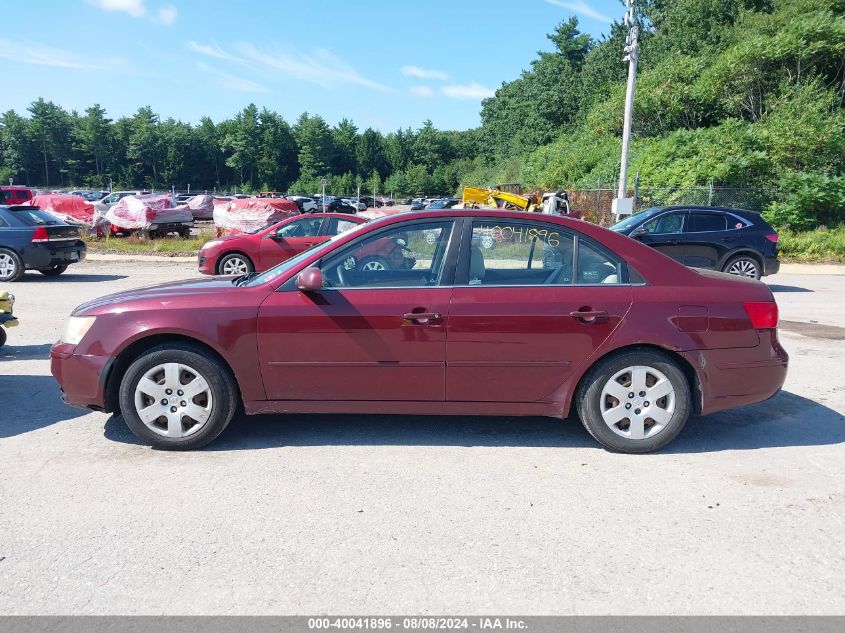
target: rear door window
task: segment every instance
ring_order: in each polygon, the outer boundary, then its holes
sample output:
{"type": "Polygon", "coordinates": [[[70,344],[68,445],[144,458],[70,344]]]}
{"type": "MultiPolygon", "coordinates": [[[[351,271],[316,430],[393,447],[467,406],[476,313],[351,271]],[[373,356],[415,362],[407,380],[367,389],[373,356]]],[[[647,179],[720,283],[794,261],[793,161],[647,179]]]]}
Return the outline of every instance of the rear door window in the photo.
{"type": "Polygon", "coordinates": [[[725,231],[727,227],[725,215],[721,214],[713,213],[691,212],[689,218],[689,227],[688,232],[694,233],[703,232],[708,232],[725,231]]]}

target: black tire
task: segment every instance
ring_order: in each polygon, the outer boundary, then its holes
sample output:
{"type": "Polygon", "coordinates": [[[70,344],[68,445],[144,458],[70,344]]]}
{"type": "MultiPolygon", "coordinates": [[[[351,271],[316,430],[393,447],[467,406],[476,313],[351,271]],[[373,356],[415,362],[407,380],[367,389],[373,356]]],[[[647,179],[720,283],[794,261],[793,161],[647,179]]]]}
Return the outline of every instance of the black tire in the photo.
{"type": "Polygon", "coordinates": [[[3,326],[0,326],[0,347],[1,347],[6,343],[7,339],[7,335],[3,326]]]}
{"type": "Polygon", "coordinates": [[[762,275],[762,267],[759,260],[752,255],[742,254],[729,259],[723,267],[721,271],[730,274],[759,280],[762,275]]]}
{"type": "Polygon", "coordinates": [[[226,274],[242,274],[254,272],[255,267],[251,259],[247,256],[241,253],[230,253],[220,258],[217,265],[217,274],[223,275],[226,274]],[[225,273],[224,268],[227,263],[233,262],[236,260],[240,260],[246,269],[241,272],[235,273],[225,273]]]}
{"type": "Polygon", "coordinates": [[[3,270],[0,274],[0,282],[14,282],[20,280],[23,276],[25,272],[25,267],[23,261],[16,251],[6,248],[0,248],[0,263],[3,270]]]}
{"type": "Polygon", "coordinates": [[[186,343],[175,342],[158,346],[149,350],[131,364],[121,380],[119,392],[119,400],[122,416],[130,429],[144,444],[160,449],[171,450],[190,450],[202,447],[216,439],[231,421],[238,403],[238,396],[234,378],[220,360],[212,356],[199,347],[186,343]],[[157,433],[146,425],[139,416],[135,401],[136,387],[148,371],[167,363],[177,363],[187,367],[205,380],[211,392],[210,413],[207,419],[196,431],[184,437],[170,437],[157,433]]]}
{"type": "Polygon", "coordinates": [[[50,268],[44,269],[39,269],[40,273],[46,276],[56,276],[60,275],[66,271],[68,267],[67,265],[55,265],[50,268]]]}
{"type": "MultiPolygon", "coordinates": [[[[691,393],[687,379],[676,362],[666,354],[651,350],[634,350],[627,352],[621,352],[601,360],[583,378],[575,395],[575,404],[582,423],[590,434],[607,449],[627,453],[645,453],[658,450],[673,440],[683,428],[692,410],[691,393]],[[631,418],[625,418],[614,425],[617,430],[612,430],[610,424],[605,422],[602,413],[602,392],[614,376],[632,367],[646,367],[663,375],[670,383],[673,390],[674,406],[669,418],[662,428],[655,424],[655,418],[647,418],[644,423],[645,430],[644,437],[640,439],[625,437],[621,433],[631,432],[631,418]],[[627,422],[628,426],[627,432],[624,427],[627,422]]],[[[630,402],[618,402],[618,406],[623,406],[632,411],[648,410],[642,405],[650,405],[638,393],[631,391],[634,395],[630,402]]],[[[652,404],[656,409],[660,406],[667,410],[669,401],[667,396],[652,404]]],[[[616,400],[610,395],[606,395],[610,407],[616,400]]],[[[630,395],[625,393],[623,400],[630,395]]]]}
{"type": "Polygon", "coordinates": [[[359,264],[357,268],[360,270],[389,270],[391,269],[386,259],[379,256],[370,256],[363,259],[359,264]]]}

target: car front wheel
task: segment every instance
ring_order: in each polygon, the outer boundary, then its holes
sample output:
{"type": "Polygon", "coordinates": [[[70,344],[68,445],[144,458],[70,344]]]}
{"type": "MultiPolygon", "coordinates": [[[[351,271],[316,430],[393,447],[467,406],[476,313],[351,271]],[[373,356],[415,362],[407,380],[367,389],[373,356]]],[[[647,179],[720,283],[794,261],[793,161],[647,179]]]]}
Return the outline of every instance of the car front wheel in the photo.
{"type": "Polygon", "coordinates": [[[724,266],[723,271],[729,274],[739,276],[751,278],[759,280],[761,277],[761,268],[759,262],[753,257],[745,255],[740,255],[729,260],[724,266]]]}
{"type": "Polygon", "coordinates": [[[119,401],[123,417],[132,432],[144,443],[156,448],[172,450],[187,450],[199,448],[214,440],[227,426],[234,414],[237,402],[236,389],[231,376],[221,362],[197,347],[188,344],[172,343],[153,348],[134,361],[127,370],[120,384],[119,401]]]}
{"type": "Polygon", "coordinates": [[[225,256],[220,259],[218,266],[218,272],[222,275],[243,275],[254,271],[254,266],[251,260],[247,257],[240,254],[234,253],[225,256]]]}
{"type": "Polygon", "coordinates": [[[686,423],[691,410],[691,394],[687,380],[675,361],[665,354],[649,350],[638,350],[618,354],[600,361],[583,380],[576,395],[576,406],[582,422],[590,434],[608,449],[628,453],[644,453],[659,449],[676,437],[686,423]]]}

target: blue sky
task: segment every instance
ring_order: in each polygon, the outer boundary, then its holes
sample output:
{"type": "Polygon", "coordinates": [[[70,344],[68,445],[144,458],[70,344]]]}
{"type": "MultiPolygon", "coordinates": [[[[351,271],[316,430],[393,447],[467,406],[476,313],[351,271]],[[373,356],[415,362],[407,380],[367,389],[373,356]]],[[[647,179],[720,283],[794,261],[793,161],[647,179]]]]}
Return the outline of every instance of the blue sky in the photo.
{"type": "Polygon", "coordinates": [[[39,96],[78,111],[99,102],[113,118],[133,113],[139,106],[149,105],[164,118],[171,117],[193,123],[206,115],[217,121],[228,118],[250,102],[273,109],[292,122],[303,111],[320,114],[332,124],[347,115],[362,129],[369,126],[385,131],[417,126],[428,117],[441,129],[463,129],[479,125],[480,100],[528,66],[538,50],[548,50],[551,44],[544,36],[562,19],[577,14],[583,30],[597,37],[609,31],[610,19],[621,19],[624,10],[619,0],[274,0],[31,0],[4,3],[2,20],[6,27],[0,33],[0,73],[4,78],[2,111],[11,108],[21,113],[39,96]]]}

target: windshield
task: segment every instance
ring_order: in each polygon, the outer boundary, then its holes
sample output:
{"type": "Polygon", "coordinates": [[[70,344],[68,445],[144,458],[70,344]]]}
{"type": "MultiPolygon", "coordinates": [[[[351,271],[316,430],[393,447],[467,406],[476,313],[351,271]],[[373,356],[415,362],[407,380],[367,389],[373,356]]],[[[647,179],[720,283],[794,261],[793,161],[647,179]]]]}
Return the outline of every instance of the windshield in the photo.
{"type": "Polygon", "coordinates": [[[610,229],[617,232],[623,232],[633,227],[638,225],[643,221],[661,211],[661,208],[654,208],[642,211],[631,216],[611,226],[610,229]]]}
{"type": "Polygon", "coordinates": [[[311,251],[319,247],[336,242],[338,239],[343,238],[367,225],[367,223],[362,223],[354,228],[334,236],[328,241],[319,243],[312,246],[290,259],[283,262],[275,267],[270,269],[251,279],[244,285],[249,287],[256,286],[269,282],[295,268],[311,254],[311,251]]]}

